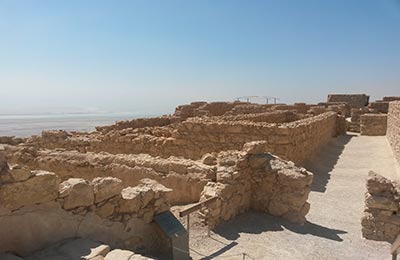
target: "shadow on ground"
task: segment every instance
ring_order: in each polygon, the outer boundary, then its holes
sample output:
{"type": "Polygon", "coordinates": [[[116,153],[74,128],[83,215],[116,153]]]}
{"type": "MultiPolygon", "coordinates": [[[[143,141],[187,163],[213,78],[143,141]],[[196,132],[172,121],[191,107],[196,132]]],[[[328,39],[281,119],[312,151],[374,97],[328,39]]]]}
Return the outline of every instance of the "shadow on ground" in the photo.
{"type": "Polygon", "coordinates": [[[334,168],[338,161],[346,145],[352,138],[358,135],[349,133],[347,135],[343,135],[333,139],[320,150],[312,159],[308,160],[305,164],[305,168],[314,174],[311,190],[318,192],[326,192],[326,187],[330,179],[330,173],[334,168]]]}
{"type": "Polygon", "coordinates": [[[286,229],[298,234],[305,235],[310,235],[339,242],[344,240],[338,235],[348,233],[342,230],[333,229],[313,223],[307,221],[304,225],[294,224],[283,219],[266,214],[254,212],[249,212],[239,216],[233,220],[219,225],[215,231],[219,235],[229,240],[235,240],[239,237],[241,233],[259,234],[263,232],[273,232],[282,231],[286,229]]]}

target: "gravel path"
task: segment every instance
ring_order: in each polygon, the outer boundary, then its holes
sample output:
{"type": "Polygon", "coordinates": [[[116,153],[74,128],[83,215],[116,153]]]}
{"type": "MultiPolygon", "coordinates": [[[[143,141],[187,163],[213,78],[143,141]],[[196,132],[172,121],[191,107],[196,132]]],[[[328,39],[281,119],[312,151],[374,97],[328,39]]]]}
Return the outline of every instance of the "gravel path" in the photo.
{"type": "Polygon", "coordinates": [[[190,244],[191,254],[194,259],[316,259],[374,259],[378,260],[391,259],[389,252],[390,244],[383,242],[369,241],[362,238],[360,220],[363,210],[365,187],[365,180],[369,170],[373,170],[390,178],[395,178],[400,175],[400,169],[394,158],[386,137],[372,137],[351,135],[337,137],[327,146],[310,162],[306,164],[308,169],[315,173],[312,191],[309,198],[311,209],[307,217],[308,221],[304,226],[294,225],[277,218],[257,213],[248,213],[220,226],[216,232],[209,237],[206,236],[206,230],[199,228],[191,229],[191,239],[190,244]]]}

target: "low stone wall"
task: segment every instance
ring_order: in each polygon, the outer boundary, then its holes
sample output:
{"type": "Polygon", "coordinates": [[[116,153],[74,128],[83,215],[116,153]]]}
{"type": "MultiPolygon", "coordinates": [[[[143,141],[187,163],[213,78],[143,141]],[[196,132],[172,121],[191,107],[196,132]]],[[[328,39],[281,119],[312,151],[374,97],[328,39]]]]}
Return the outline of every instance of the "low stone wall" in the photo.
{"type": "Polygon", "coordinates": [[[84,152],[99,152],[104,151],[115,154],[136,154],[143,153],[166,158],[172,156],[178,156],[197,160],[207,153],[229,150],[241,150],[246,142],[263,140],[269,142],[270,152],[300,165],[332,137],[337,135],[337,124],[340,119],[335,112],[327,112],[315,116],[287,123],[280,123],[250,122],[256,118],[263,118],[255,114],[251,120],[252,115],[243,116],[247,120],[237,121],[230,121],[221,117],[198,117],[190,118],[176,125],[172,128],[168,126],[164,127],[133,129],[128,128],[120,131],[112,131],[106,134],[97,133],[73,134],[61,131],[57,132],[51,131],[43,133],[41,137],[32,137],[27,144],[36,147],[53,149],[62,148],[84,152]]]}
{"type": "Polygon", "coordinates": [[[388,97],[383,97],[383,99],[381,100],[389,102],[394,101],[400,101],[400,96],[386,96],[388,97]]]}
{"type": "Polygon", "coordinates": [[[389,108],[387,124],[387,138],[399,163],[400,163],[400,101],[394,101],[389,103],[389,108]]]}
{"type": "Polygon", "coordinates": [[[337,112],[346,117],[350,117],[351,115],[351,108],[349,104],[345,102],[322,102],[318,103],[318,106],[324,106],[324,107],[332,110],[333,111],[337,112]]]}
{"type": "Polygon", "coordinates": [[[24,138],[18,138],[14,136],[0,136],[0,144],[19,145],[17,144],[23,143],[28,139],[24,138]]]}
{"type": "Polygon", "coordinates": [[[169,116],[161,116],[163,117],[141,118],[124,121],[120,121],[113,125],[104,126],[100,126],[96,127],[96,130],[105,133],[116,130],[120,130],[128,128],[137,129],[137,128],[152,127],[159,127],[182,121],[179,117],[169,116]]]}
{"type": "Polygon", "coordinates": [[[184,175],[189,184],[182,182],[174,187],[175,195],[184,198],[189,197],[182,190],[194,185],[190,180],[196,179],[203,190],[196,200],[217,196],[217,202],[208,208],[202,209],[205,222],[214,227],[222,221],[231,219],[237,215],[251,209],[282,217],[297,223],[304,223],[309,207],[307,201],[313,174],[290,163],[268,153],[268,141],[246,143],[242,151],[226,151],[204,155],[201,161],[174,158],[164,159],[141,155],[81,154],[75,151],[62,151],[35,150],[31,147],[6,147],[7,156],[13,162],[26,162],[27,166],[9,165],[5,160],[4,152],[0,153],[0,247],[0,251],[8,251],[24,254],[64,239],[76,236],[96,240],[116,247],[129,249],[139,253],[154,252],[163,248],[162,237],[159,231],[151,221],[154,215],[169,208],[170,196],[174,191],[148,178],[141,179],[135,187],[126,187],[125,181],[142,177],[156,177],[162,180],[174,179],[175,174],[184,175]],[[59,175],[45,171],[30,171],[32,167],[56,169],[59,175]],[[109,172],[112,177],[106,177],[109,172]]]}
{"type": "Polygon", "coordinates": [[[344,102],[349,104],[351,108],[361,108],[367,106],[369,102],[369,96],[364,94],[330,94],[329,96],[328,94],[327,102],[344,102]]]}
{"type": "Polygon", "coordinates": [[[163,247],[162,234],[152,221],[154,215],[169,209],[166,199],[167,194],[170,190],[150,179],[143,179],[138,186],[123,188],[121,180],[113,177],[96,178],[91,181],[78,178],[72,178],[62,182],[56,174],[44,171],[29,171],[10,168],[3,162],[3,167],[0,173],[0,252],[11,252],[23,255],[48,246],[55,242],[68,238],[80,237],[87,238],[106,243],[113,247],[130,249],[136,252],[154,252],[163,247]]]}
{"type": "Polygon", "coordinates": [[[238,106],[245,104],[249,104],[251,103],[239,102],[213,102],[209,103],[205,102],[193,102],[187,105],[181,105],[176,108],[174,115],[185,119],[187,118],[199,116],[219,116],[223,115],[238,106]]]}
{"type": "Polygon", "coordinates": [[[147,155],[142,154],[136,155],[128,155],[120,154],[116,155],[103,152],[101,153],[81,153],[76,151],[56,150],[39,150],[29,147],[11,147],[7,147],[9,160],[11,163],[25,165],[32,169],[40,169],[55,172],[63,180],[74,177],[90,180],[96,177],[114,176],[122,180],[124,187],[138,185],[143,178],[148,178],[153,179],[172,190],[168,195],[168,200],[171,205],[177,205],[197,202],[200,198],[200,194],[207,182],[215,180],[216,171],[213,166],[209,166],[197,161],[172,157],[167,159],[157,158],[147,155]]]}
{"type": "Polygon", "coordinates": [[[386,135],[387,125],[387,115],[385,114],[365,114],[360,116],[360,131],[361,135],[378,136],[382,136],[386,135]]]}
{"type": "Polygon", "coordinates": [[[367,181],[367,192],[365,198],[365,208],[363,216],[361,220],[362,232],[363,237],[373,240],[384,241],[391,243],[395,240],[400,233],[400,215],[399,211],[400,193],[400,183],[397,181],[391,181],[378,174],[371,171],[368,176],[367,181]]]}
{"type": "Polygon", "coordinates": [[[244,212],[250,209],[285,218],[292,222],[299,223],[304,223],[306,215],[310,209],[310,205],[307,201],[313,177],[311,173],[302,168],[295,167],[293,163],[281,160],[277,157],[265,152],[268,149],[267,142],[252,142],[246,144],[242,152],[224,152],[220,153],[217,159],[219,165],[224,167],[217,172],[217,181],[208,183],[205,187],[202,193],[202,200],[212,197],[217,196],[219,200],[207,208],[203,208],[202,213],[208,225],[214,227],[222,221],[227,221],[244,212]]]}
{"type": "Polygon", "coordinates": [[[183,150],[192,153],[182,156],[196,159],[206,153],[217,151],[230,150],[240,150],[246,142],[263,140],[268,142],[270,152],[279,156],[286,160],[290,160],[300,165],[325,143],[337,134],[336,129],[338,117],[335,112],[329,112],[320,115],[289,123],[277,124],[255,123],[246,121],[235,121],[213,120],[213,118],[193,118],[186,121],[179,125],[175,137],[179,143],[181,139],[185,147],[183,150]]]}

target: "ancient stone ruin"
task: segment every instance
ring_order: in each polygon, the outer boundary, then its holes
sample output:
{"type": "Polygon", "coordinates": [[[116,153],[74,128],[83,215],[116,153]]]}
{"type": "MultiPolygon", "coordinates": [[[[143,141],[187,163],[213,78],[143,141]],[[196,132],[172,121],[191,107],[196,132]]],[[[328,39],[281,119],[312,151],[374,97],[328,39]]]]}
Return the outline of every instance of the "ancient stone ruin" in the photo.
{"type": "MultiPolygon", "coordinates": [[[[349,131],[359,132],[363,135],[386,135],[400,160],[400,101],[382,101],[368,104],[369,97],[365,95],[330,95],[327,101],[316,105],[299,103],[293,105],[277,104],[256,104],[244,102],[195,102],[177,107],[174,114],[151,118],[142,118],[99,127],[92,132],[45,131],[40,135],[25,139],[8,137],[0,138],[2,145],[0,152],[0,252],[26,259],[50,259],[55,251],[73,259],[74,252],[85,259],[147,259],[139,254],[162,258],[172,249],[168,239],[154,220],[156,216],[173,208],[204,201],[216,197],[215,202],[200,208],[198,214],[202,223],[211,229],[250,210],[278,217],[300,225],[306,223],[310,205],[308,199],[314,174],[303,167],[318,151],[332,139],[349,131]],[[70,249],[79,244],[83,252],[70,249]]],[[[387,230],[389,224],[381,216],[399,209],[380,207],[382,194],[389,194],[390,200],[398,206],[397,194],[371,188],[381,180],[374,174],[374,181],[369,181],[367,209],[368,217],[363,218],[363,235],[368,238],[391,241],[397,232],[375,233],[382,227],[387,230]]],[[[395,186],[384,186],[393,192],[395,186]]]]}

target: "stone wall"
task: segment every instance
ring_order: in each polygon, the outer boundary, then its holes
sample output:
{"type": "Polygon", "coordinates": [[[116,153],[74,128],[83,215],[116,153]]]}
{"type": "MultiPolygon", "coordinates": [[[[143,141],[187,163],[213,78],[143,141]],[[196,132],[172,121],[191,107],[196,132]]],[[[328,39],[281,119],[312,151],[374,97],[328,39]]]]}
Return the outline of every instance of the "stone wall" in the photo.
{"type": "Polygon", "coordinates": [[[23,143],[28,139],[24,138],[18,138],[14,136],[0,136],[0,144],[19,145],[17,144],[23,143]]]}
{"type": "Polygon", "coordinates": [[[400,101],[394,101],[389,103],[389,108],[387,124],[387,138],[399,163],[400,163],[400,101]]]}
{"type": "Polygon", "coordinates": [[[386,96],[388,97],[383,97],[383,99],[381,100],[389,102],[392,101],[400,101],[400,97],[398,96],[386,96]]]}
{"type": "Polygon", "coordinates": [[[387,115],[385,114],[365,114],[360,116],[360,131],[361,135],[377,136],[381,136],[386,135],[387,125],[387,115]]]}
{"type": "Polygon", "coordinates": [[[168,195],[168,200],[171,205],[177,205],[197,202],[200,198],[200,194],[207,182],[215,180],[216,171],[213,166],[205,165],[200,161],[196,161],[171,157],[167,159],[157,158],[143,154],[136,155],[100,153],[81,153],[76,151],[56,150],[38,150],[31,147],[7,147],[9,160],[11,163],[25,165],[32,169],[40,169],[55,172],[62,181],[72,177],[90,180],[96,177],[114,176],[121,179],[124,187],[138,185],[143,178],[150,178],[173,190],[168,195]]]}
{"type": "Polygon", "coordinates": [[[182,105],[177,107],[175,111],[174,115],[182,118],[186,118],[200,116],[221,116],[235,108],[234,107],[245,104],[250,104],[243,102],[213,102],[209,103],[205,102],[193,102],[188,105],[182,105]]]}
{"type": "Polygon", "coordinates": [[[124,121],[120,121],[113,125],[104,126],[100,126],[96,127],[96,130],[105,133],[115,130],[120,130],[128,128],[137,129],[137,128],[152,127],[159,127],[168,125],[174,123],[179,122],[182,120],[178,117],[170,116],[163,116],[161,117],[145,118],[141,118],[130,120],[124,121]]]}
{"type": "Polygon", "coordinates": [[[125,248],[140,252],[154,252],[163,247],[162,235],[155,224],[151,223],[154,215],[169,209],[166,199],[167,194],[170,190],[150,179],[143,179],[138,186],[123,188],[121,180],[113,177],[99,177],[89,181],[78,178],[71,178],[62,182],[56,174],[44,171],[30,171],[19,168],[15,169],[9,167],[2,161],[3,166],[0,176],[0,252],[11,252],[23,255],[48,246],[55,242],[68,238],[80,237],[87,238],[106,243],[113,247],[125,248]]]}
{"type": "Polygon", "coordinates": [[[382,101],[378,101],[376,102],[371,102],[368,106],[369,109],[373,109],[377,111],[379,113],[388,113],[389,103],[389,102],[382,101]]]}
{"type": "Polygon", "coordinates": [[[242,122],[230,122],[193,118],[182,123],[178,129],[181,139],[188,140],[193,144],[193,148],[198,149],[198,154],[202,154],[213,151],[234,150],[240,150],[246,142],[263,140],[268,142],[269,153],[270,152],[279,156],[286,160],[290,160],[300,165],[324,144],[337,134],[336,129],[338,118],[335,112],[329,112],[320,115],[288,123],[280,124],[273,124],[242,122]]]}
{"type": "MultiPolygon", "coordinates": [[[[287,123],[252,122],[252,121],[265,120],[264,115],[254,115],[236,116],[245,120],[233,120],[229,117],[194,117],[173,126],[133,129],[126,129],[119,131],[112,131],[106,134],[94,133],[73,134],[61,131],[44,132],[41,137],[32,137],[27,144],[36,147],[53,149],[62,148],[84,152],[99,152],[103,151],[115,154],[134,154],[145,153],[166,158],[173,156],[178,156],[191,159],[200,159],[205,153],[217,152],[227,150],[240,150],[246,142],[263,140],[269,142],[270,152],[300,165],[332,137],[343,132],[337,133],[338,120],[343,120],[334,112],[327,112],[318,115],[287,123]]],[[[287,111],[277,115],[288,115],[287,111]]]]}
{"type": "MultiPolygon", "coordinates": [[[[27,167],[6,164],[4,152],[0,153],[2,174],[0,180],[0,238],[8,237],[4,240],[0,239],[0,251],[9,251],[23,253],[38,249],[65,238],[77,236],[99,241],[121,248],[134,249],[135,252],[145,252],[162,248],[161,236],[151,222],[154,215],[169,208],[169,197],[174,191],[146,177],[153,177],[162,174],[165,179],[173,178],[174,174],[187,175],[185,180],[197,179],[203,191],[198,196],[196,201],[217,195],[217,202],[208,208],[202,209],[205,222],[213,227],[224,220],[228,220],[245,211],[251,209],[282,217],[297,223],[303,223],[309,208],[307,201],[313,174],[266,152],[269,148],[267,142],[253,142],[245,144],[243,150],[206,154],[201,161],[174,158],[164,159],[141,155],[81,154],[75,151],[62,151],[34,150],[30,147],[6,147],[7,156],[13,162],[27,162],[27,167]],[[143,177],[135,187],[125,185],[130,177],[137,179],[143,177]],[[41,170],[45,168],[57,169],[57,174],[41,170]],[[5,235],[15,229],[12,237],[5,235]],[[41,171],[30,171],[34,167],[38,167],[41,171]],[[102,177],[91,178],[97,174],[102,177]]],[[[174,187],[177,196],[188,197],[183,190],[185,184],[182,182],[174,187]]],[[[190,182],[186,187],[194,185],[190,182]]]]}
{"type": "Polygon", "coordinates": [[[252,142],[246,144],[242,152],[221,152],[217,158],[218,165],[222,168],[217,173],[217,180],[206,185],[202,193],[202,200],[216,196],[218,197],[217,202],[208,207],[202,209],[202,213],[208,225],[213,227],[222,221],[227,221],[244,212],[250,209],[285,218],[292,222],[299,223],[304,223],[306,214],[308,213],[310,206],[307,201],[313,176],[311,173],[302,168],[295,167],[293,163],[281,160],[277,157],[265,152],[268,149],[267,142],[252,142]]]}
{"type": "Polygon", "coordinates": [[[344,102],[349,104],[351,108],[361,108],[367,106],[369,102],[369,96],[364,94],[329,94],[327,100],[327,102],[344,102]]]}
{"type": "Polygon", "coordinates": [[[382,176],[371,171],[368,176],[367,181],[367,192],[365,198],[365,208],[363,216],[361,220],[362,232],[363,237],[373,240],[384,241],[391,243],[395,240],[400,233],[400,215],[399,211],[400,193],[400,183],[397,181],[392,181],[387,179],[382,176]]]}

